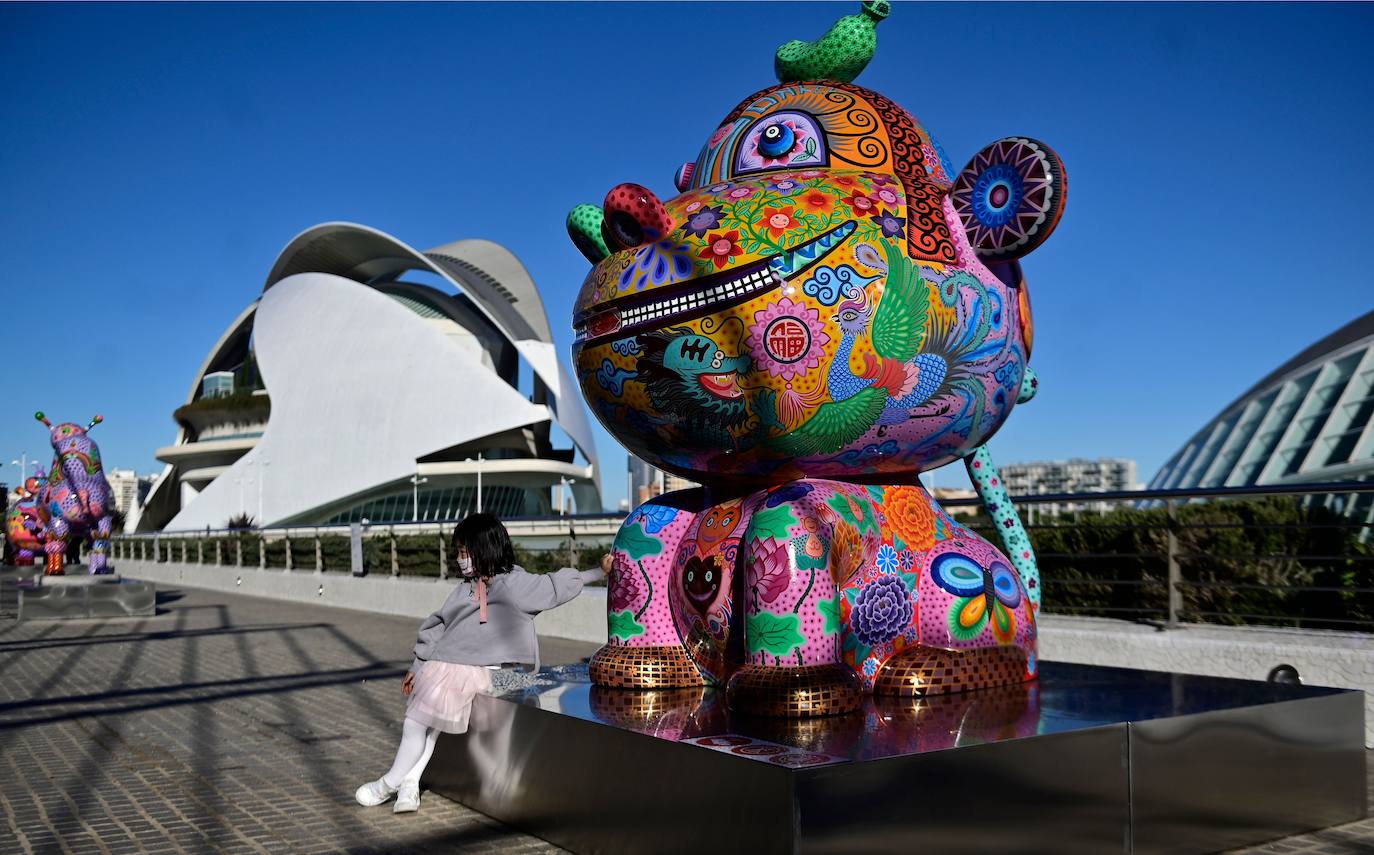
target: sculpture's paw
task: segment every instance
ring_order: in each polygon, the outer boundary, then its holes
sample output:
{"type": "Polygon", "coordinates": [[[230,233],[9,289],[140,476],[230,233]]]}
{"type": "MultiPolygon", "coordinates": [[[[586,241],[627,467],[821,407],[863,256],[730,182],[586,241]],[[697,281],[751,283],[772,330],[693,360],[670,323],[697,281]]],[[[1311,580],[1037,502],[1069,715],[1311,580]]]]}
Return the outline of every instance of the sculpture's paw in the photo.
{"type": "Polygon", "coordinates": [[[589,677],[595,685],[640,689],[654,689],[703,686],[708,684],[684,648],[678,645],[638,646],[608,644],[599,649],[589,662],[589,677]]]}
{"type": "Polygon", "coordinates": [[[728,683],[727,697],[730,708],[758,715],[797,718],[835,715],[850,712],[860,705],[863,693],[861,680],[851,669],[839,663],[797,666],[773,666],[746,664],[733,674],[728,683]]]}
{"type": "Polygon", "coordinates": [[[921,697],[1015,684],[1027,680],[1028,655],[1017,647],[1004,646],[958,651],[917,645],[903,650],[888,660],[877,672],[874,694],[907,697],[921,697]]]}

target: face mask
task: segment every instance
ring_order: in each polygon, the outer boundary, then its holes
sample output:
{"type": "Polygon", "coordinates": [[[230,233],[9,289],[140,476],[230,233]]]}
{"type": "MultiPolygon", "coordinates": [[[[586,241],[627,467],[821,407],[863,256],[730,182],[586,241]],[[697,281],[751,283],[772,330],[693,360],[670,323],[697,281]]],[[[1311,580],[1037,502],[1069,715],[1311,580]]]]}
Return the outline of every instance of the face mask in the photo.
{"type": "Polygon", "coordinates": [[[473,575],[473,570],[471,558],[457,558],[457,564],[461,574],[465,576],[469,576],[473,575]]]}

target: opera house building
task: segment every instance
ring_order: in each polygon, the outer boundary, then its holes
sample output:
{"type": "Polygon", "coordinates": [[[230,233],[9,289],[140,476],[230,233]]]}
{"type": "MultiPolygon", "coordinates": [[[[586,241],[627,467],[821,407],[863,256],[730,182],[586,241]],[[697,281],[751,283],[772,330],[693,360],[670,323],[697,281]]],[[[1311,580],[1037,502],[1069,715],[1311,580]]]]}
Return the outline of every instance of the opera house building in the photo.
{"type": "Polygon", "coordinates": [[[508,250],[487,240],[459,240],[422,253],[379,231],[356,224],[326,222],[292,239],[273,265],[260,296],[234,319],[209,351],[175,417],[178,428],[173,443],[156,451],[165,465],[138,520],[139,531],[220,528],[244,514],[260,526],[454,519],[479,508],[507,517],[549,514],[558,496],[570,496],[578,512],[600,512],[596,453],[577,389],[557,355],[543,303],[526,269],[508,250]]]}

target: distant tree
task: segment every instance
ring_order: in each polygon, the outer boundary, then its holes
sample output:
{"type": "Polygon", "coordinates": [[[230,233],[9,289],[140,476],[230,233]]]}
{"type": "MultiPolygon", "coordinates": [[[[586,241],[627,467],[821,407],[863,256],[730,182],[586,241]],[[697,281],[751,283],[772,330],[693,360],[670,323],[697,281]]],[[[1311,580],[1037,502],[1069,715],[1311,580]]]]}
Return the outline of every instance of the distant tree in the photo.
{"type": "Polygon", "coordinates": [[[243,531],[255,528],[255,521],[253,517],[245,512],[230,518],[226,524],[226,528],[232,531],[243,531]]]}

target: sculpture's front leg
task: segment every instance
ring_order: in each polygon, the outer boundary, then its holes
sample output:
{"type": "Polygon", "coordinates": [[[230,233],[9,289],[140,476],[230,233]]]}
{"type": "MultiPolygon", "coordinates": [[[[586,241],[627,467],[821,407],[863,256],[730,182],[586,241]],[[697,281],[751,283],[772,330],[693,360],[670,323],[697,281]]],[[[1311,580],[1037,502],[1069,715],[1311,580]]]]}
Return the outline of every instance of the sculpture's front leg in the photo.
{"type": "Polygon", "coordinates": [[[45,529],[45,536],[44,549],[46,556],[46,564],[45,575],[64,575],[64,568],[65,556],[70,528],[66,520],[62,516],[54,515],[49,521],[45,529]]]}
{"type": "Polygon", "coordinates": [[[759,714],[798,717],[837,714],[855,709],[861,700],[859,678],[843,663],[841,653],[841,610],[836,581],[862,561],[862,538],[835,508],[842,506],[848,512],[851,492],[862,492],[864,488],[830,481],[804,480],[782,485],[750,498],[754,508],[745,531],[739,590],[744,618],[745,664],[730,678],[728,694],[731,708],[759,714]]]}
{"type": "Polygon", "coordinates": [[[112,516],[108,515],[99,518],[92,544],[92,549],[88,559],[89,574],[103,574],[112,572],[107,563],[107,556],[113,521],[112,516]]]}
{"type": "Polygon", "coordinates": [[[608,643],[594,654],[589,665],[591,681],[597,685],[647,689],[705,685],[707,680],[688,654],[675,624],[670,597],[680,545],[697,523],[705,502],[704,490],[696,489],[661,495],[640,506],[625,520],[612,546],[613,569],[608,579],[608,643]]]}

